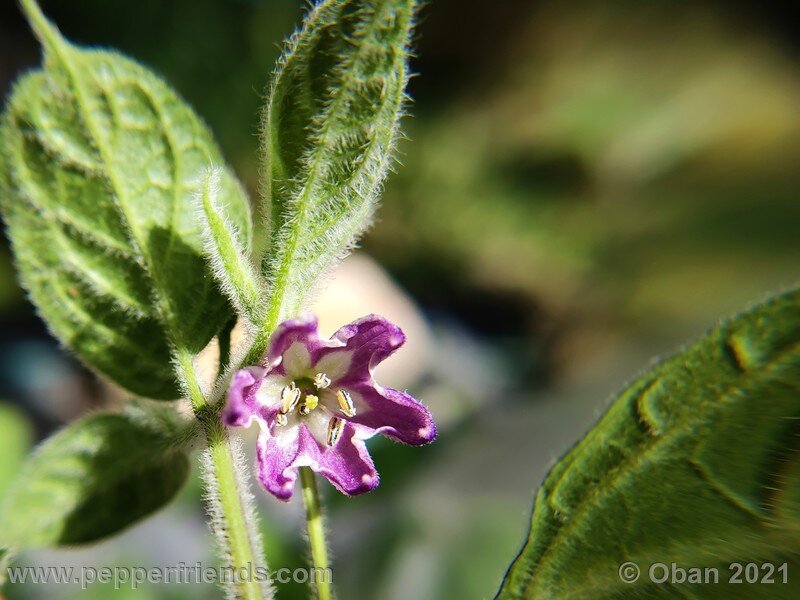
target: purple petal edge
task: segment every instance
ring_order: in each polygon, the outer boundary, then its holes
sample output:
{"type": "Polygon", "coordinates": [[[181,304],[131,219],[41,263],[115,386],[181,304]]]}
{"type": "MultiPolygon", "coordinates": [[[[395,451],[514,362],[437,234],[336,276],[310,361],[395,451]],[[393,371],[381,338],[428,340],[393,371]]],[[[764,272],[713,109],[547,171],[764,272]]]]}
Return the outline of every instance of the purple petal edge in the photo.
{"type": "Polygon", "coordinates": [[[304,344],[312,355],[317,350],[324,345],[318,334],[318,321],[315,315],[304,315],[288,320],[279,325],[271,336],[265,361],[270,365],[277,364],[291,345],[297,342],[304,344]]]}
{"type": "Polygon", "coordinates": [[[282,441],[263,430],[258,440],[257,467],[258,478],[264,489],[280,500],[287,501],[292,497],[297,477],[297,469],[301,466],[308,466],[328,479],[338,490],[347,495],[357,495],[372,491],[379,483],[379,477],[363,440],[357,437],[354,425],[347,425],[335,447],[331,448],[321,446],[316,440],[305,425],[300,425],[290,438],[282,441]]]}
{"type": "Polygon", "coordinates": [[[406,337],[401,329],[381,316],[372,314],[357,320],[339,329],[333,336],[331,341],[337,344],[322,348],[316,357],[315,361],[330,353],[345,352],[350,354],[350,365],[347,373],[336,382],[340,385],[345,386],[361,381],[367,381],[371,379],[371,371],[380,363],[392,354],[405,343],[406,337]]]}
{"type": "Polygon", "coordinates": [[[301,452],[299,436],[294,435],[282,441],[263,430],[258,436],[256,467],[258,478],[264,489],[282,501],[288,501],[292,496],[297,474],[296,462],[301,452]]]}
{"type": "Polygon", "coordinates": [[[436,424],[428,408],[409,394],[392,388],[384,388],[372,383],[362,383],[353,387],[369,408],[350,418],[351,422],[371,429],[374,433],[384,435],[403,443],[416,446],[428,444],[434,440],[437,434],[436,424]]]}
{"type": "Polygon", "coordinates": [[[220,418],[226,425],[234,427],[249,427],[254,416],[258,413],[259,409],[255,394],[264,377],[265,369],[258,367],[249,367],[235,372],[229,387],[227,401],[220,418]]]}

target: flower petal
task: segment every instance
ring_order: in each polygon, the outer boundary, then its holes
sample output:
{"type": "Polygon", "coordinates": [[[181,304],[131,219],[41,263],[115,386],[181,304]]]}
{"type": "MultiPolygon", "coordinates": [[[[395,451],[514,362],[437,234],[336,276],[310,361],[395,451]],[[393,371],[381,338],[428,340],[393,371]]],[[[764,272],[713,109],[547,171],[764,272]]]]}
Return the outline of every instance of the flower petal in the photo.
{"type": "Polygon", "coordinates": [[[270,365],[277,365],[276,370],[284,375],[285,371],[279,363],[283,358],[284,353],[295,343],[303,344],[310,355],[324,344],[318,336],[318,322],[316,317],[312,315],[305,315],[288,320],[279,325],[271,336],[265,361],[270,365]]]}
{"type": "Polygon", "coordinates": [[[320,350],[318,360],[331,354],[340,353],[346,353],[350,355],[349,367],[346,374],[337,381],[342,387],[360,381],[367,381],[371,379],[371,370],[405,343],[405,336],[401,329],[384,318],[377,315],[369,315],[339,329],[334,335],[331,341],[338,342],[343,345],[328,346],[320,350]]]}
{"type": "Polygon", "coordinates": [[[348,423],[345,427],[339,440],[334,447],[329,447],[318,444],[307,428],[302,427],[300,435],[302,439],[301,444],[306,452],[311,468],[325,477],[341,492],[348,495],[356,495],[365,493],[375,489],[379,483],[379,477],[365,444],[356,434],[356,429],[353,425],[348,423]]]}
{"type": "Polygon", "coordinates": [[[287,501],[292,497],[299,467],[306,466],[326,477],[338,490],[350,496],[369,492],[379,484],[379,477],[363,440],[356,436],[356,426],[348,423],[335,447],[328,447],[318,442],[304,424],[281,430],[277,435],[271,435],[266,429],[259,435],[257,449],[257,464],[258,478],[264,488],[280,500],[287,501]]]}
{"type": "Polygon", "coordinates": [[[410,445],[421,445],[431,442],[436,436],[436,425],[430,412],[424,405],[407,393],[391,388],[384,388],[370,382],[355,384],[351,389],[360,397],[359,409],[356,415],[348,420],[354,423],[366,427],[376,432],[410,445]]]}
{"type": "Polygon", "coordinates": [[[266,370],[260,367],[254,366],[237,371],[232,378],[228,393],[228,400],[222,412],[222,420],[227,426],[242,427],[249,427],[254,416],[258,416],[261,407],[256,398],[256,393],[263,380],[266,370]]]}
{"type": "Polygon", "coordinates": [[[300,427],[296,426],[289,430],[283,431],[278,435],[272,435],[264,428],[259,435],[257,445],[257,471],[258,479],[266,490],[280,500],[288,501],[292,496],[297,474],[297,463],[301,454],[300,427]]]}

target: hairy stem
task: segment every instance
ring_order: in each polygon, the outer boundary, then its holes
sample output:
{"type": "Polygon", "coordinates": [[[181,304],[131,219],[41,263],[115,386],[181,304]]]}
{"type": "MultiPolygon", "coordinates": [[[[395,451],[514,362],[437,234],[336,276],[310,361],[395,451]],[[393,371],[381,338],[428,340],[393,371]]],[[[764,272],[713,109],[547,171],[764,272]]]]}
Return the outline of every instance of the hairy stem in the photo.
{"type": "Polygon", "coordinates": [[[258,331],[248,350],[240,364],[242,366],[256,364],[265,353],[271,334],[277,326],[277,318],[267,320],[258,331]]]}
{"type": "Polygon", "coordinates": [[[300,467],[300,473],[304,502],[306,511],[307,529],[313,564],[317,576],[316,580],[317,592],[319,600],[330,600],[333,596],[330,579],[323,574],[329,569],[327,546],[325,538],[324,521],[318,489],[314,472],[308,467],[300,467]]]}
{"type": "MultiPolygon", "coordinates": [[[[177,351],[179,369],[196,416],[201,424],[207,441],[207,447],[203,454],[202,464],[211,529],[225,567],[232,567],[235,573],[248,572],[252,575],[259,569],[266,571],[266,562],[263,555],[263,546],[258,532],[256,515],[246,476],[247,470],[243,463],[242,454],[232,441],[219,418],[217,407],[208,403],[203,393],[193,359],[190,353],[177,351]]],[[[228,597],[238,600],[257,600],[273,598],[272,590],[267,584],[254,581],[251,575],[250,581],[242,581],[238,576],[234,581],[225,583],[228,597]]]]}
{"type": "Polygon", "coordinates": [[[220,378],[225,372],[230,364],[231,354],[231,338],[232,332],[237,322],[236,318],[231,318],[225,325],[218,336],[219,350],[219,362],[217,378],[220,378]]]}

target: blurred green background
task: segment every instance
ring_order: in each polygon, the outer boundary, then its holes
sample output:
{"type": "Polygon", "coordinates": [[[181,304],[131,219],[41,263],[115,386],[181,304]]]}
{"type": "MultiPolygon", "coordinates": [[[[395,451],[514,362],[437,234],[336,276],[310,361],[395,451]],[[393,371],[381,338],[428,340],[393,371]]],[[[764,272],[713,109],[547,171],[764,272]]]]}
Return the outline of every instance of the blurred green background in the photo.
{"type": "MultiPolygon", "coordinates": [[[[800,280],[800,37],[788,3],[728,2],[574,2],[435,0],[424,9],[417,35],[410,113],[395,175],[389,180],[378,220],[363,242],[355,267],[344,268],[340,285],[364,291],[356,298],[332,294],[321,310],[336,316],[363,304],[401,310],[413,324],[425,361],[403,363],[386,385],[406,386],[428,403],[442,427],[435,445],[416,450],[377,440],[371,444],[383,484],[369,496],[349,500],[328,492],[331,537],[340,596],[349,599],[472,599],[491,597],[524,537],[533,491],[550,464],[593,422],[609,396],[648,362],[696,336],[719,318],[800,280]]],[[[258,109],[282,39],[298,24],[303,4],[295,0],[51,1],[41,4],[68,37],[80,43],[118,48],[162,74],[201,113],[256,200],[258,109]]],[[[88,410],[118,402],[118,393],[97,381],[56,346],[17,286],[5,241],[0,258],[0,495],[32,443],[88,410]]],[[[93,549],[28,553],[18,559],[18,565],[157,566],[212,561],[196,481],[172,506],[147,523],[93,549]]],[[[296,567],[304,562],[300,501],[285,506],[259,492],[271,568],[296,567]]],[[[10,586],[8,599],[137,597],[146,599],[217,598],[213,587],[147,585],[135,592],[72,586],[10,586]]],[[[38,63],[38,48],[12,1],[0,3],[0,94],[5,96],[16,74],[38,63]]],[[[303,586],[284,586],[280,598],[306,598],[303,586]]]]}

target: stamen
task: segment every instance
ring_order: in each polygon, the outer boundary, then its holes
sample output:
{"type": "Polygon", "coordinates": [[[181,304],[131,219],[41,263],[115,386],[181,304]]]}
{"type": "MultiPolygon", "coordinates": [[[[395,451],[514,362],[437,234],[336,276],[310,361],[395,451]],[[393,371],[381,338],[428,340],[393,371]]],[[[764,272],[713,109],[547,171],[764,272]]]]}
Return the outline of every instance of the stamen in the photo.
{"type": "Polygon", "coordinates": [[[316,395],[308,394],[305,398],[304,404],[299,409],[300,414],[305,416],[307,415],[318,406],[319,400],[316,395]]]}
{"type": "Polygon", "coordinates": [[[294,381],[292,384],[283,388],[281,392],[281,398],[282,406],[280,410],[282,413],[286,414],[294,410],[301,396],[301,391],[294,386],[294,381]]]}
{"type": "Polygon", "coordinates": [[[352,417],[356,415],[356,411],[351,394],[347,391],[342,389],[337,391],[336,396],[341,411],[348,417],[352,417]]]}
{"type": "Polygon", "coordinates": [[[325,389],[331,385],[331,379],[325,373],[321,372],[317,373],[314,379],[314,384],[318,390],[325,389]]]}
{"type": "Polygon", "coordinates": [[[332,447],[337,443],[340,438],[345,425],[345,421],[337,417],[333,417],[329,420],[327,432],[327,444],[332,447]]]}
{"type": "Polygon", "coordinates": [[[281,412],[278,412],[275,417],[275,421],[278,426],[283,426],[287,425],[288,421],[287,415],[281,412]]]}

